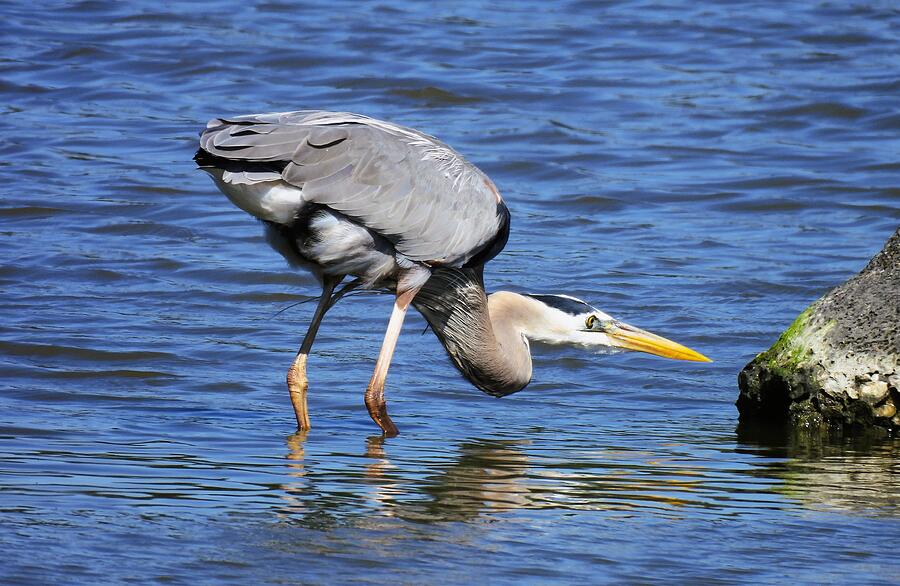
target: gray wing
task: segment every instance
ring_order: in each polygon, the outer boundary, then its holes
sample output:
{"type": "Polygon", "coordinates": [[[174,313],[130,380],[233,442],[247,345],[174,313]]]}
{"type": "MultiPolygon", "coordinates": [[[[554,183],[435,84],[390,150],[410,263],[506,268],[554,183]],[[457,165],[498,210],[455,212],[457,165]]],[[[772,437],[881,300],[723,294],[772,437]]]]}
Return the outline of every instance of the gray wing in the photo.
{"type": "Polygon", "coordinates": [[[412,260],[437,264],[461,265],[493,241],[507,228],[508,212],[493,183],[478,169],[440,141],[417,131],[355,114],[314,111],[303,111],[245,116],[210,121],[201,137],[201,148],[214,156],[233,162],[247,162],[247,169],[226,174],[224,181],[248,185],[279,180],[300,189],[301,201],[325,205],[350,217],[390,240],[399,252],[412,260]]]}

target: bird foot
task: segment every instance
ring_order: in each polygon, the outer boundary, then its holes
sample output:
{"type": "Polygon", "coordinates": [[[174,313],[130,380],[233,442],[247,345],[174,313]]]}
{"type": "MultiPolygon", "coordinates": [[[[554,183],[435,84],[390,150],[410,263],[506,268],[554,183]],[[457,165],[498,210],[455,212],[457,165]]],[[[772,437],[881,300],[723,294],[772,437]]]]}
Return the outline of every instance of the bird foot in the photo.
{"type": "Polygon", "coordinates": [[[384,437],[394,437],[399,434],[399,430],[388,415],[386,403],[383,388],[374,387],[370,385],[367,389],[365,395],[365,404],[372,419],[383,431],[384,437]]]}
{"type": "Polygon", "coordinates": [[[306,374],[306,368],[308,355],[304,353],[299,353],[294,360],[287,374],[287,383],[290,397],[297,421],[298,429],[303,430],[309,430],[311,426],[308,413],[307,400],[308,380],[306,374]]]}

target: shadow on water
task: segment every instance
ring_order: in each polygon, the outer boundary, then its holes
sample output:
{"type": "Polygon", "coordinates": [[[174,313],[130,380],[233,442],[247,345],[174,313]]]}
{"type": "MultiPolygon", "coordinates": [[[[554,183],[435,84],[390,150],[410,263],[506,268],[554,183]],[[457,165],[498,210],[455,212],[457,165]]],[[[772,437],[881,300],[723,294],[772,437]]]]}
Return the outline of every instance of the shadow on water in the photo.
{"type": "Polygon", "coordinates": [[[806,508],[880,516],[897,517],[900,510],[900,438],[886,438],[878,434],[859,433],[848,435],[836,432],[823,432],[792,428],[788,423],[774,425],[741,422],[737,428],[738,451],[749,452],[763,457],[755,474],[780,480],[772,490],[806,508]]]}

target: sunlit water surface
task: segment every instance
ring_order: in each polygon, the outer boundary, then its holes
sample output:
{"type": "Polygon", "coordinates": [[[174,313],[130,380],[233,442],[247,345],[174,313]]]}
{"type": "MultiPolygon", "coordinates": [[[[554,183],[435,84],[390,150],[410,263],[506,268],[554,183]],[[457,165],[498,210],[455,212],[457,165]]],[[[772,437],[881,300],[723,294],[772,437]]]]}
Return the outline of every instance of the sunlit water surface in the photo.
{"type": "Polygon", "coordinates": [[[811,301],[861,268],[898,225],[900,197],[900,14],[893,3],[722,3],[713,8],[690,2],[328,3],[316,7],[284,2],[101,2],[3,3],[0,61],[0,309],[0,582],[7,584],[235,583],[652,583],[899,582],[900,480],[897,439],[816,439],[737,426],[735,374],[811,301]],[[296,436],[283,377],[311,313],[317,285],[309,275],[293,272],[265,244],[255,221],[230,205],[191,161],[199,128],[212,116],[304,108],[346,109],[418,127],[449,142],[493,177],[514,213],[510,243],[486,270],[489,288],[574,294],[623,319],[678,340],[714,358],[713,364],[678,363],[641,355],[596,356],[577,349],[535,348],[535,380],[525,391],[499,401],[481,394],[459,377],[418,315],[410,316],[390,374],[387,396],[402,435],[383,441],[365,412],[362,397],[390,310],[389,296],[360,296],[343,301],[328,315],[310,361],[312,432],[296,436]]]}

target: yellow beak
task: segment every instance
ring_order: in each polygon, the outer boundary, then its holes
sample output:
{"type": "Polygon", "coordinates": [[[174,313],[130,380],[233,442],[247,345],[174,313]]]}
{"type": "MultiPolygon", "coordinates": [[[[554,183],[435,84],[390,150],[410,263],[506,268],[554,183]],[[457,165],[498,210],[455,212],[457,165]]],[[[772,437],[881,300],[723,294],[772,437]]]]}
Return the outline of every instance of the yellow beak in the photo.
{"type": "Polygon", "coordinates": [[[672,359],[703,362],[712,362],[709,358],[691,349],[665,338],[627,324],[619,322],[613,322],[604,329],[606,334],[610,339],[613,345],[626,349],[648,353],[672,359]]]}

